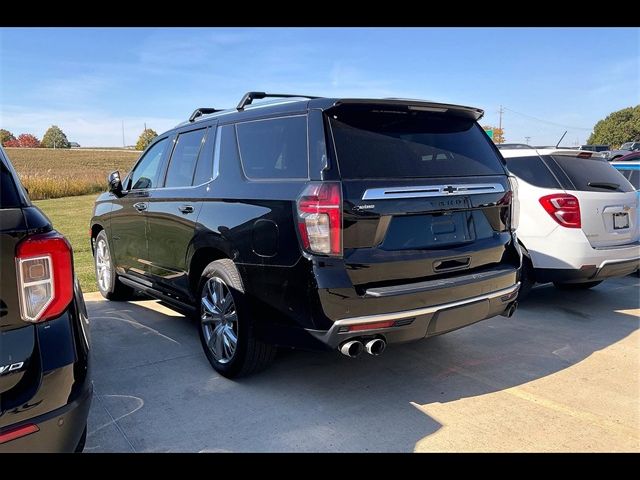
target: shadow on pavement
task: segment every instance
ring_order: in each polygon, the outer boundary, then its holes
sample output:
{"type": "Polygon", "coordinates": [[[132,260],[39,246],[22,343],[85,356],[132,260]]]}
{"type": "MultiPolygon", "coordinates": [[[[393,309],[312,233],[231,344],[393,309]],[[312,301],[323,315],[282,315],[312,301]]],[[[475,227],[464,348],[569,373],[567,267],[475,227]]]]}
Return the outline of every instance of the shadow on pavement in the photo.
{"type": "Polygon", "coordinates": [[[436,432],[442,425],[415,406],[478,396],[527,383],[570,367],[597,351],[623,339],[639,327],[638,317],[623,311],[639,309],[637,276],[609,281],[589,291],[560,291],[550,286],[537,287],[512,319],[498,317],[442,336],[410,344],[390,346],[382,356],[351,359],[332,352],[322,353],[283,351],[267,371],[233,382],[213,372],[200,349],[196,324],[164,308],[160,313],[144,306],[155,303],[88,302],[92,326],[94,373],[97,396],[91,415],[87,451],[412,451],[417,441],[436,432]]]}

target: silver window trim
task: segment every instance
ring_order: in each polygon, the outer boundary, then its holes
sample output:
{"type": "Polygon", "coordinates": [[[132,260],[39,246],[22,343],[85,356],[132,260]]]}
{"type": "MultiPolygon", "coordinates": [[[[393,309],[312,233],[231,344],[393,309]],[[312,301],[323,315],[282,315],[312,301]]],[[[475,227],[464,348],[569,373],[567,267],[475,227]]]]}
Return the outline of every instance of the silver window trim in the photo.
{"type": "Polygon", "coordinates": [[[409,198],[437,197],[442,196],[465,195],[496,193],[506,192],[504,186],[498,183],[487,183],[485,184],[448,184],[419,186],[397,187],[390,187],[367,189],[364,193],[362,199],[367,200],[398,199],[409,198]]]}

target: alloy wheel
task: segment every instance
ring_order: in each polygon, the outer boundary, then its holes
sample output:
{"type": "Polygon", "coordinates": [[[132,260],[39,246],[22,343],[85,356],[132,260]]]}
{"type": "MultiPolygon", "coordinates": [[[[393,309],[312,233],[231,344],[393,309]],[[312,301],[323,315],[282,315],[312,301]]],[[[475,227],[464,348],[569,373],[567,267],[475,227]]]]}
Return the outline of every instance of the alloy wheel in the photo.
{"type": "Polygon", "coordinates": [[[100,239],[97,243],[95,256],[97,280],[102,291],[108,292],[111,286],[111,265],[109,249],[105,239],[100,239]]]}
{"type": "Polygon", "coordinates": [[[201,323],[207,347],[218,362],[225,364],[232,360],[237,348],[238,340],[238,323],[236,306],[233,297],[229,288],[222,279],[215,277],[207,280],[202,291],[201,304],[201,323]]]}

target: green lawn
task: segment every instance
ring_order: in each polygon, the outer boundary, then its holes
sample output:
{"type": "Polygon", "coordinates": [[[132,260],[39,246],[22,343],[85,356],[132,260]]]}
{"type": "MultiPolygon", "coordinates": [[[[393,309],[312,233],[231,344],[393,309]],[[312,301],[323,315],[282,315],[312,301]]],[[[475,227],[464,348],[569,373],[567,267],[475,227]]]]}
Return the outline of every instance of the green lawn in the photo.
{"type": "Polygon", "coordinates": [[[89,223],[92,215],[94,202],[96,194],[36,201],[32,202],[43,211],[51,221],[55,229],[64,234],[71,244],[73,248],[75,267],[75,272],[79,280],[84,293],[97,291],[89,233],[89,223]]]}

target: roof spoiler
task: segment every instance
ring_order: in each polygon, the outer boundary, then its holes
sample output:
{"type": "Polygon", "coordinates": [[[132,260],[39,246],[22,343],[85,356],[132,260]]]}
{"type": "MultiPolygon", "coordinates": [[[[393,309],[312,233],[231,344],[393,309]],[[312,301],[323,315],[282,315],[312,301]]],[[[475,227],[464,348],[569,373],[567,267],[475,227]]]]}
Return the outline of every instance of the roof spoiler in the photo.
{"type": "Polygon", "coordinates": [[[335,102],[334,106],[349,104],[368,104],[372,105],[405,106],[410,110],[436,112],[454,112],[473,119],[477,121],[481,119],[484,115],[484,110],[478,108],[459,105],[448,104],[419,100],[395,98],[377,99],[344,98],[340,99],[335,102]]]}

